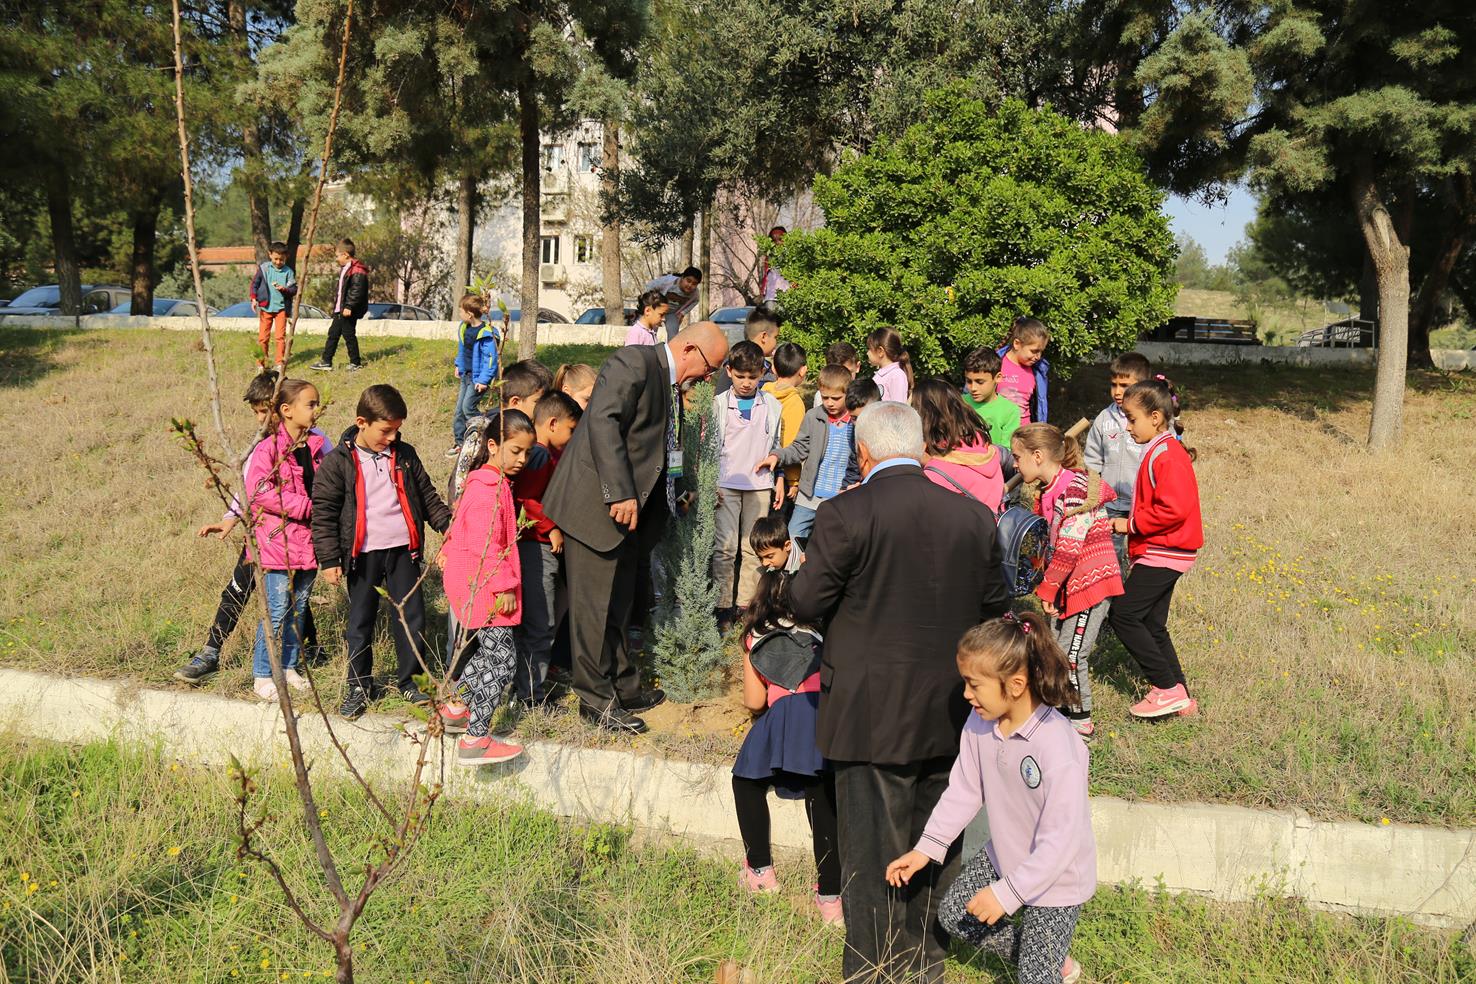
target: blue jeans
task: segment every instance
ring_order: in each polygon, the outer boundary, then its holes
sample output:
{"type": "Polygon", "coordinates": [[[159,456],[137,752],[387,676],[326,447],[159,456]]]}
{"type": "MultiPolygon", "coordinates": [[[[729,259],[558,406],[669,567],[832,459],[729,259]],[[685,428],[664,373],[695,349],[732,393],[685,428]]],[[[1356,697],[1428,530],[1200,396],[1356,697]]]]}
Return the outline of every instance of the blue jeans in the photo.
{"type": "Polygon", "coordinates": [[[464,437],[468,420],[479,413],[478,405],[486,390],[478,391],[469,372],[460,379],[460,387],[453,418],[453,435],[455,443],[460,444],[464,437]]]}
{"type": "MultiPolygon", "coordinates": [[[[308,605],[311,589],[317,574],[317,570],[284,571],[267,569],[263,573],[272,634],[279,639],[281,665],[284,670],[294,668],[297,663],[300,649],[301,628],[308,605]],[[292,617],[288,618],[290,585],[292,617]]],[[[270,678],[271,671],[267,647],[265,622],[259,622],[255,642],[253,661],[253,673],[256,678],[270,678]]]]}
{"type": "Polygon", "coordinates": [[[795,503],[788,526],[789,537],[793,541],[807,540],[813,528],[817,510],[795,503]]]}

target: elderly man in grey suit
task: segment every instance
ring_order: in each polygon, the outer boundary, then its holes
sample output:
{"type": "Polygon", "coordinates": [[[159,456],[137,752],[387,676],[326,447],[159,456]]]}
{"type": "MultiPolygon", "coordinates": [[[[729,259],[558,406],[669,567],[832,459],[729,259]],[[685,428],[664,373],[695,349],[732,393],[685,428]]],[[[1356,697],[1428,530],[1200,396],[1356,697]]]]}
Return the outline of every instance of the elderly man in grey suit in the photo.
{"type": "Polygon", "coordinates": [[[676,510],[674,473],[680,466],[681,393],[688,384],[710,377],[726,356],[728,344],[718,325],[704,321],[680,332],[663,345],[629,346],[617,350],[603,365],[580,423],[563,454],[543,499],[544,510],[564,534],[574,688],[582,715],[608,729],[640,734],[647,726],[636,714],[665,700],[660,690],[641,688],[639,671],[626,649],[626,634],[635,600],[637,571],[659,540],[667,518],[676,510]]]}

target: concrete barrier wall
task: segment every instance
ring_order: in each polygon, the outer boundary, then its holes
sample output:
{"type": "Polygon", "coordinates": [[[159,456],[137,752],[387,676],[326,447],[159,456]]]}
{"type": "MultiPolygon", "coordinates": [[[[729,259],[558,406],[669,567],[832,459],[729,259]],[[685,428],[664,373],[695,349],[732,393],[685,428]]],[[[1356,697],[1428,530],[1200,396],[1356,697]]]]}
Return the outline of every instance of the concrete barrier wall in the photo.
{"type": "MultiPolygon", "coordinates": [[[[1373,915],[1402,915],[1425,924],[1457,928],[1476,920],[1476,831],[1316,821],[1300,813],[1217,805],[1140,803],[1100,797],[1091,801],[1103,883],[1138,882],[1238,901],[1266,892],[1297,897],[1316,907],[1373,915]]],[[[287,756],[277,706],[190,692],[143,689],[123,682],[64,678],[0,669],[0,726],[19,734],[67,743],[110,738],[159,743],[171,756],[208,766],[224,766],[232,753],[247,762],[274,766],[287,756]]],[[[620,751],[581,749],[538,741],[507,766],[470,770],[448,767],[448,797],[472,800],[514,791],[556,814],[584,820],[622,823],[691,840],[738,840],[728,769],[620,751]]],[[[416,752],[390,717],[369,715],[354,723],[333,722],[359,768],[378,782],[407,778],[416,752]]],[[[778,847],[807,852],[811,840],[801,804],[781,800],[774,804],[773,840],[778,847]]],[[[344,771],[318,715],[304,712],[301,731],[317,776],[344,771]]],[[[974,850],[988,833],[981,822],[965,833],[965,850],[974,850]]]]}
{"type": "MultiPolygon", "coordinates": [[[[1257,346],[1202,343],[1160,342],[1140,341],[1135,349],[1157,363],[1171,365],[1224,365],[1269,363],[1304,367],[1373,368],[1377,363],[1377,352],[1372,349],[1332,348],[1307,348],[1291,346],[1257,346]]],[[[1455,371],[1476,369],[1476,350],[1431,350],[1432,358],[1438,368],[1455,371]]]]}

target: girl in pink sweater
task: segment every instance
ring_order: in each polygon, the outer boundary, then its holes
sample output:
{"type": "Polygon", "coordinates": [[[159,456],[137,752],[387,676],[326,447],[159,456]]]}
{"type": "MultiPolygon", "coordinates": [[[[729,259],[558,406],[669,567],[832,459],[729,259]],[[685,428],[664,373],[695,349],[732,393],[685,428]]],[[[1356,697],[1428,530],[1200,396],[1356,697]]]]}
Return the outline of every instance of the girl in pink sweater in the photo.
{"type": "MultiPolygon", "coordinates": [[[[466,693],[469,716],[467,731],[458,744],[457,765],[473,767],[510,760],[521,753],[522,747],[497,741],[489,735],[490,720],[515,672],[516,651],[513,627],[520,624],[522,616],[520,563],[516,547],[517,521],[509,480],[522,470],[536,435],[532,422],[522,411],[505,410],[490,416],[485,429],[486,439],[474,460],[442,548],[443,586],[452,612],[462,628],[476,632],[477,647],[460,675],[460,688],[466,693]]],[[[442,716],[455,719],[465,713],[453,706],[442,707],[442,716]]]]}
{"type": "Polygon", "coordinates": [[[1030,613],[990,620],[967,631],[959,643],[956,658],[973,711],[963,729],[960,749],[946,790],[931,815],[915,848],[889,864],[886,881],[899,888],[930,863],[943,863],[950,848],[982,807],[987,813],[990,840],[965,865],[940,904],[939,922],[951,935],[1018,964],[1019,984],[1076,984],[1082,969],[1067,953],[1081,909],[1096,887],[1096,856],[1087,791],[1088,752],[1069,722],[1053,708],[1075,700],[1065,657],[1040,616],[1030,613]]]}
{"type": "Polygon", "coordinates": [[[921,416],[926,454],[923,471],[931,481],[950,492],[967,496],[986,505],[994,513],[999,513],[1004,491],[999,450],[990,442],[989,433],[978,415],[965,404],[956,386],[940,379],[927,379],[919,382],[909,401],[921,416]]]}
{"type": "Polygon", "coordinates": [[[1086,742],[1094,736],[1088,664],[1109,609],[1109,600],[1124,593],[1106,506],[1117,494],[1097,474],[1086,471],[1077,441],[1052,424],[1038,422],[1025,425],[1014,433],[1011,444],[1020,476],[1041,489],[1035,512],[1047,520],[1053,554],[1036,593],[1047,616],[1054,620],[1053,630],[1071,668],[1071,680],[1080,698],[1077,704],[1061,708],[1086,742]]]}

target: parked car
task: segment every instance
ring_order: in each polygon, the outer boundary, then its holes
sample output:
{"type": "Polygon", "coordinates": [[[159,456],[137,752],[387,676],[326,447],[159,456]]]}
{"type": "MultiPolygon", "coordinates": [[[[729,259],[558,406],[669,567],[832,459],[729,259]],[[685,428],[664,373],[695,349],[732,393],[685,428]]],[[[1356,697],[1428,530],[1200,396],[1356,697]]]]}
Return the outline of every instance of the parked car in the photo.
{"type": "MultiPolygon", "coordinates": [[[[0,315],[11,316],[57,316],[61,314],[61,297],[59,285],[43,285],[25,291],[0,310],[0,315]]],[[[81,288],[82,301],[81,314],[93,314],[107,312],[119,304],[131,299],[131,289],[120,285],[93,285],[83,284],[81,288]]]]}
{"type": "MultiPolygon", "coordinates": [[[[604,307],[591,307],[582,312],[574,323],[582,325],[606,325],[606,315],[604,307]]],[[[638,312],[635,307],[628,306],[623,309],[624,320],[627,325],[632,324],[638,316],[638,312]]]]}
{"type": "Polygon", "coordinates": [[[750,313],[755,309],[751,306],[738,306],[719,309],[712,314],[711,319],[721,327],[730,345],[742,340],[745,336],[744,332],[746,320],[750,313]]]}
{"type": "MultiPolygon", "coordinates": [[[[538,324],[566,324],[570,321],[567,316],[553,310],[540,307],[538,313],[538,324]]],[[[521,309],[511,309],[508,314],[511,321],[520,322],[521,309]]],[[[489,319],[496,320],[496,314],[491,312],[488,316],[489,319]]]]}
{"type": "MultiPolygon", "coordinates": [[[[243,301],[229,306],[217,312],[215,316],[225,318],[254,318],[258,316],[252,311],[250,301],[243,301]]],[[[300,318],[329,320],[331,316],[325,311],[315,306],[302,304],[300,318]]]]}
{"type": "Polygon", "coordinates": [[[416,306],[384,302],[374,302],[368,304],[363,319],[413,320],[430,321],[439,320],[427,309],[416,306]]]}
{"type": "MultiPolygon", "coordinates": [[[[155,297],[152,303],[152,317],[195,317],[198,311],[196,302],[192,300],[161,298],[155,297]]],[[[129,315],[131,311],[131,300],[120,304],[106,313],[112,315],[129,315]]],[[[209,315],[216,316],[219,312],[214,308],[207,305],[206,310],[209,315]]]]}

